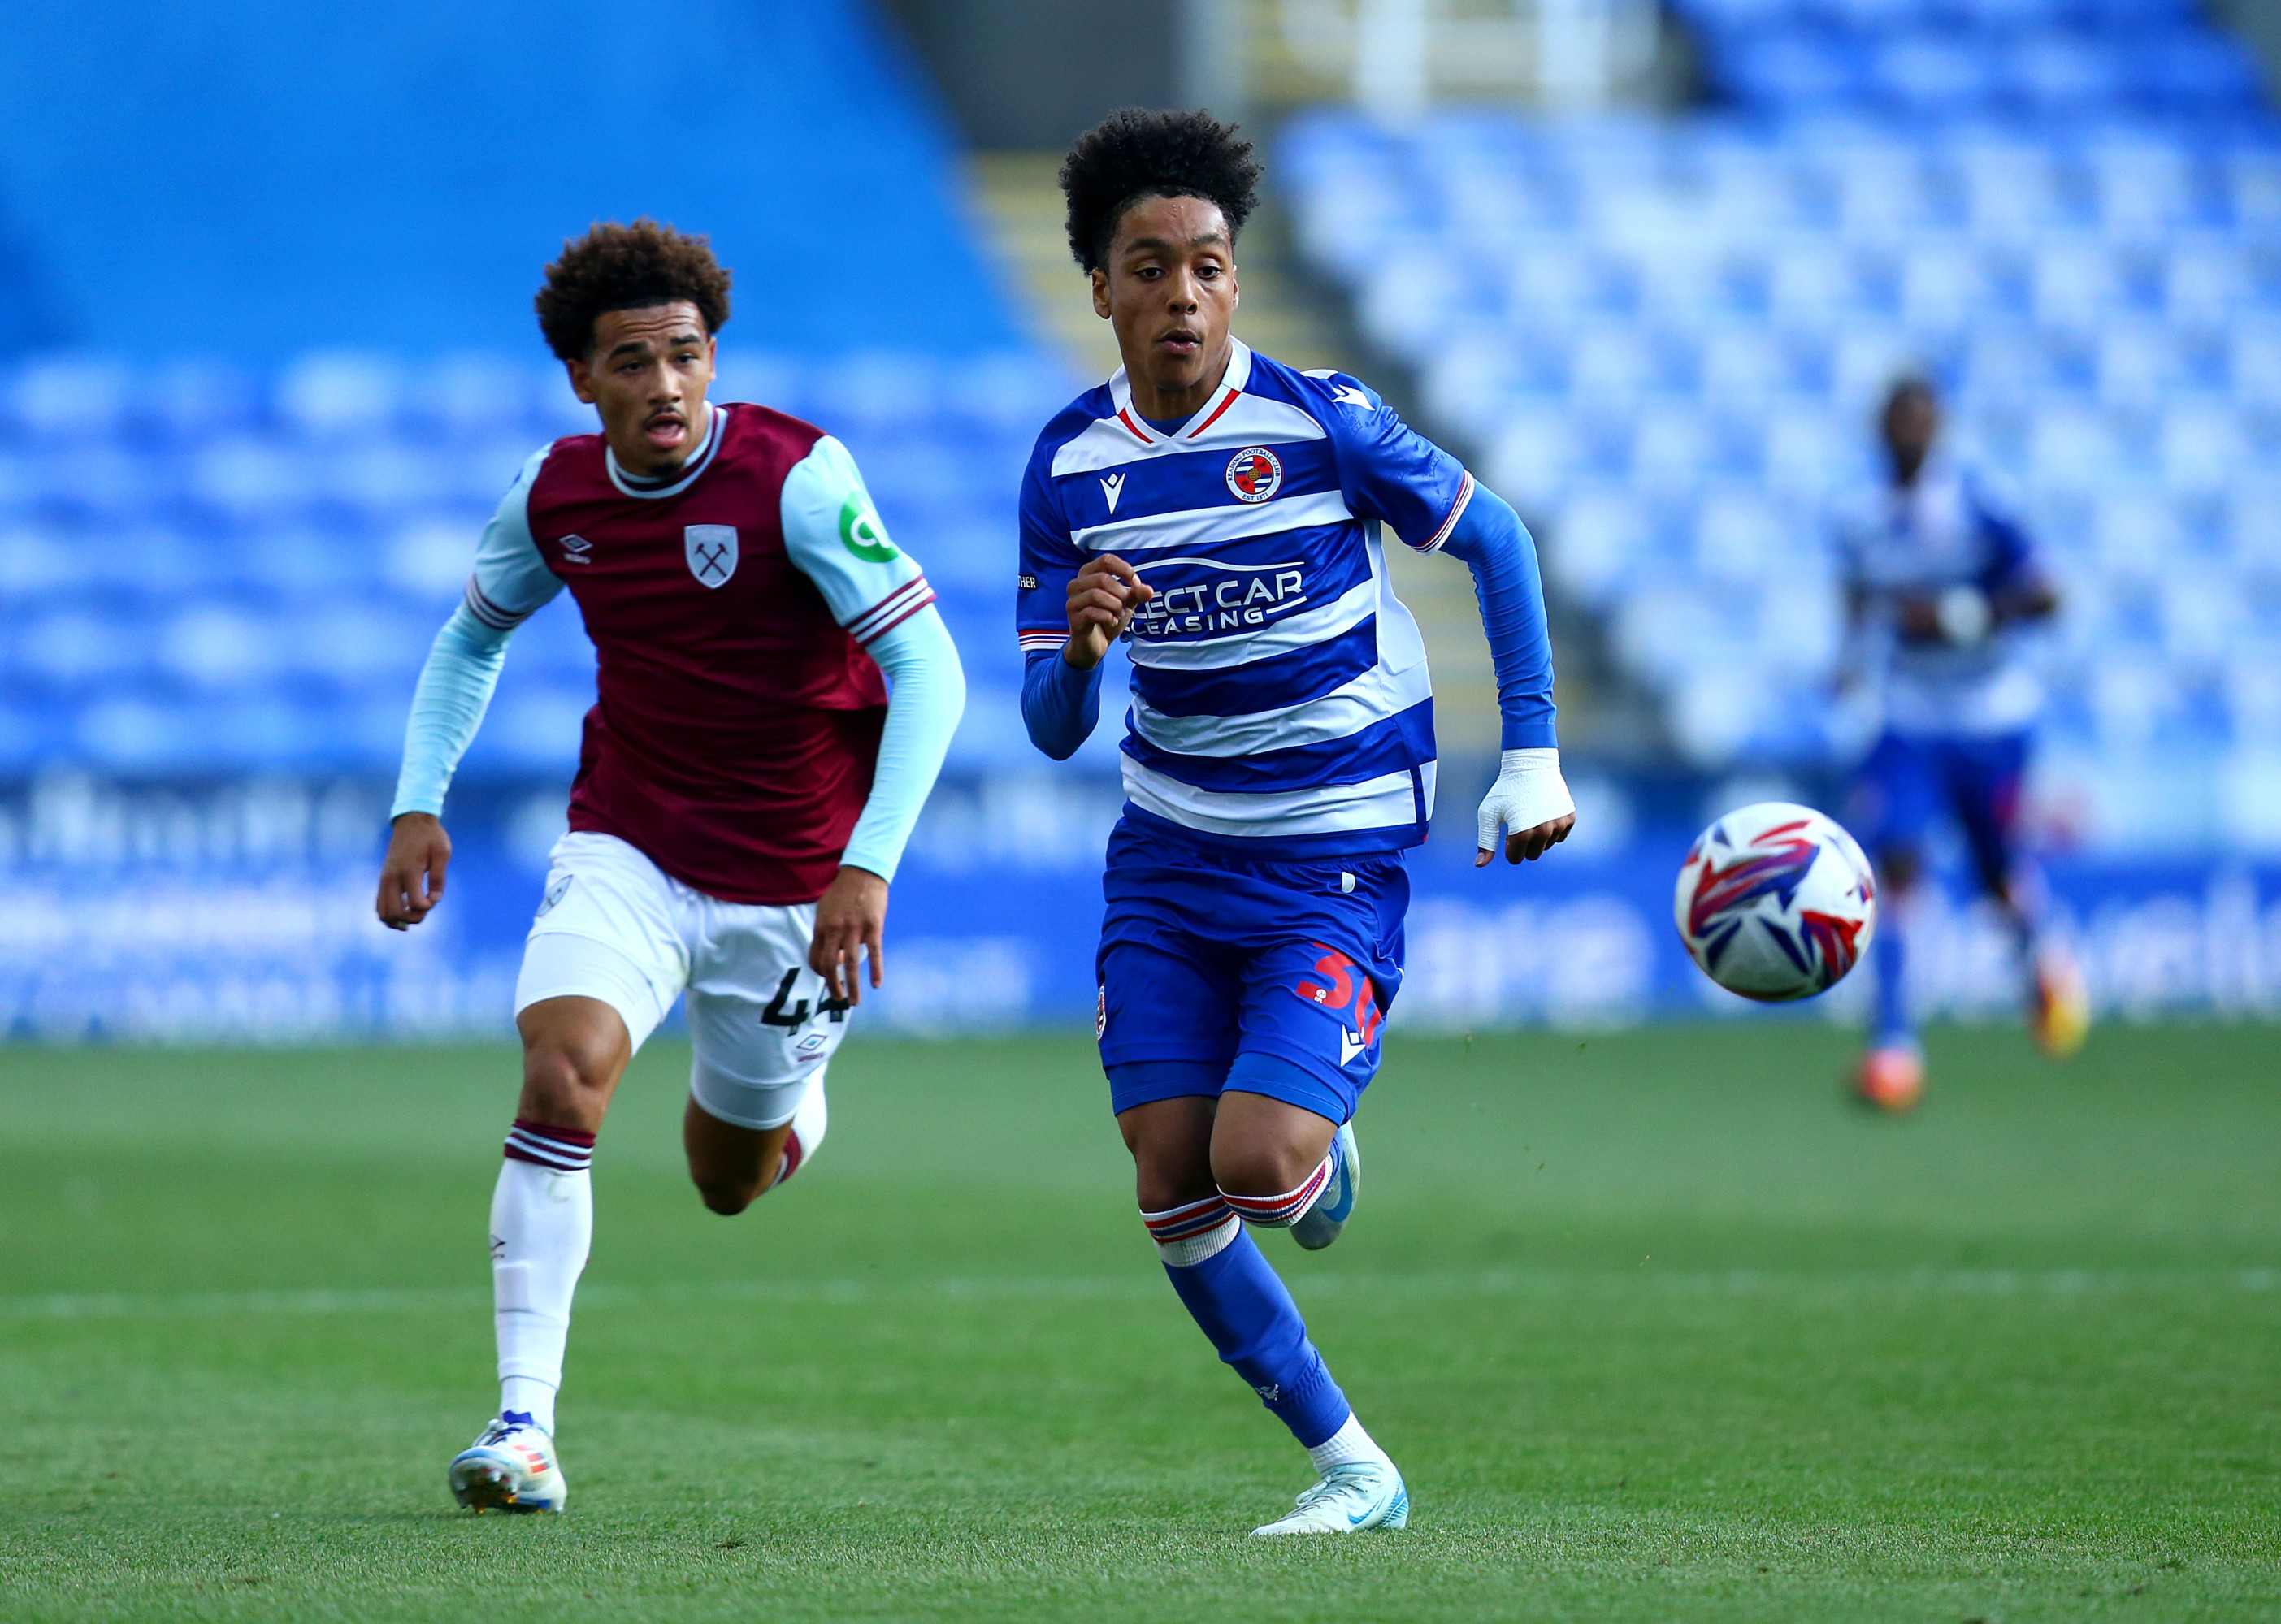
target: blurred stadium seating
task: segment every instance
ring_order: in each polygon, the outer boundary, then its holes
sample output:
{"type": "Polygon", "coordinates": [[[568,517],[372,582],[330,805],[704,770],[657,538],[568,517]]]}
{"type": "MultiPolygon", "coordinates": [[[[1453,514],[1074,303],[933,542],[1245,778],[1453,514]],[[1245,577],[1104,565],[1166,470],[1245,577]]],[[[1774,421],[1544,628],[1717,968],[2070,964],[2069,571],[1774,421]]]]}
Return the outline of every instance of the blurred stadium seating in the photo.
{"type": "MultiPolygon", "coordinates": [[[[142,368],[73,358],[31,362],[0,383],[0,774],[73,766],[107,775],[262,770],[393,775],[406,705],[429,640],[459,597],[479,530],[522,460],[553,436],[593,429],[555,367],[483,359],[420,367],[374,356],[315,355],[267,374],[187,363],[142,368]]],[[[1014,495],[1036,426],[1068,397],[1058,368],[1021,352],[949,365],[908,352],[804,361],[735,357],[731,346],[721,391],[773,404],[830,424],[854,447],[893,530],[926,566],[964,649],[980,700],[959,746],[961,764],[985,765],[1027,745],[1012,725],[1019,663],[1003,626],[1014,495]]],[[[469,771],[560,771],[576,757],[578,722],[592,698],[592,653],[566,597],[521,631],[469,771]]]]}
{"type": "MultiPolygon", "coordinates": [[[[1072,391],[1061,362],[1030,344],[963,208],[954,140],[881,19],[860,0],[767,7],[692,0],[673,19],[686,60],[597,79],[638,14],[616,0],[568,0],[539,15],[413,0],[382,23],[252,0],[182,33],[153,5],[27,15],[0,40],[0,862],[14,899],[0,920],[0,1030],[21,1035],[309,1035],[499,1029],[536,870],[555,831],[593,687],[592,653],[567,596],[519,631],[492,710],[453,791],[453,907],[408,939],[380,931],[367,894],[415,673],[462,587],[480,528],[532,449],[595,424],[540,344],[529,305],[545,259],[590,220],[650,214],[709,234],[737,280],[716,398],[762,400],[826,424],[854,448],[893,531],[924,563],[966,657],[974,698],[920,866],[1091,858],[1103,818],[1097,785],[1043,796],[988,777],[1020,753],[1017,653],[1006,629],[1015,491],[1036,428],[1072,391]]],[[[935,910],[906,895],[903,988],[909,1019],[1019,1019],[1030,972],[955,910],[967,880],[935,910]],[[930,947],[934,916],[961,940],[930,947]]]]}
{"type": "MultiPolygon", "coordinates": [[[[1016,486],[1034,432],[1077,382],[1025,331],[958,197],[957,156],[936,110],[849,0],[762,9],[694,0],[685,19],[711,42],[685,132],[703,161],[660,178],[645,91],[568,130],[533,112],[622,18],[608,0],[568,0],[538,40],[417,0],[377,53],[333,18],[267,1],[218,19],[222,93],[181,75],[174,35],[43,12],[0,42],[0,1031],[19,1036],[310,1037],[498,1030],[592,687],[591,652],[567,599],[520,631],[491,715],[454,791],[452,901],[410,938],[372,921],[372,870],[415,670],[462,584],[478,527],[533,447],[592,425],[530,328],[536,270],[568,230],[646,211],[711,229],[738,280],[718,396],[763,400],[823,423],[854,448],[892,530],[925,565],[966,660],[972,697],[949,767],[897,883],[895,970],[878,1016],[920,1029],[1085,1018],[1093,1011],[1093,869],[1115,803],[1113,724],[1087,746],[1092,772],[1046,769],[1022,735],[1009,628],[1016,486]],[[412,96],[405,61],[435,58],[447,81],[412,96]]],[[[1664,924],[1671,869],[1699,816],[1748,791],[1827,783],[1847,722],[1818,698],[1836,631],[1815,505],[1865,447],[1870,398],[1897,366],[1929,365],[1952,386],[1966,442],[2017,486],[2068,588],[2045,805],[2076,795],[2095,852],[2053,871],[2103,1001],[2132,1009],[2281,1008],[2281,870],[2243,864],[2281,841],[2281,144],[2233,46],[2177,11],[1726,4],[1687,12],[1720,103],[1677,120],[1442,112],[1406,126],[1317,109],[1285,125],[1275,172],[1301,251],[1347,290],[1365,336],[1411,367],[1427,415],[1540,525],[1563,610],[1595,617],[1620,669],[1659,701],[1683,762],[1595,762],[1589,726],[1567,740],[1586,824],[1556,865],[1476,876],[1462,762],[1450,764],[1442,812],[1465,828],[1420,852],[1407,1023],[1604,1022],[1701,1007],[1709,993],[1664,924]],[[2196,862],[2155,872],[2129,842],[2151,831],[2196,862]]],[[[1926,924],[1932,1008],[1990,1009],[2004,940],[1961,910],[1926,924]]],[[[1056,290],[1076,291],[1043,221],[1056,290]]]]}
{"type": "Polygon", "coordinates": [[[2057,694],[2047,737],[2045,792],[2092,844],[2281,845],[2281,137],[2243,55],[2181,5],[1697,0],[1688,8],[1721,103],[1694,118],[1541,123],[1495,113],[1445,114],[1398,134],[1342,112],[1311,113],[1287,128],[1281,155],[1309,258],[1351,290],[1368,335],[1418,369],[1435,413],[1481,452],[1492,482],[1544,525],[1550,572],[1569,600],[1601,615],[1620,666],[1662,700],[1673,741],[1703,768],[1812,763],[1843,745],[1849,720],[1823,697],[1840,626],[1817,514],[1831,484],[1864,468],[1875,396],[1901,369],[1926,368],[1945,383],[1966,452],[2010,485],[2063,579],[2070,607],[2048,659],[2057,694]]]}
{"type": "MultiPolygon", "coordinates": [[[[539,344],[529,305],[544,259],[588,220],[651,213],[710,234],[737,278],[720,397],[761,399],[820,420],[854,445],[890,522],[929,568],[986,694],[959,759],[1002,757],[1017,670],[1001,614],[1013,493],[1035,426],[1067,397],[1070,380],[1025,341],[959,206],[954,148],[937,112],[868,7],[847,0],[767,9],[697,0],[679,14],[682,159],[660,170],[653,90],[592,97],[576,120],[545,120],[628,18],[611,0],[568,0],[536,32],[430,0],[392,13],[384,46],[336,18],[256,0],[213,19],[214,36],[195,50],[129,6],[96,19],[42,12],[0,41],[0,779],[62,770],[174,779],[251,772],[392,776],[414,675],[466,576],[476,532],[525,457],[552,437],[594,428],[539,344]],[[429,64],[421,94],[409,94],[409,59],[429,64]],[[104,107],[97,129],[73,110],[104,107]]],[[[522,633],[469,775],[563,774],[592,691],[591,653],[567,600],[522,633]]]]}

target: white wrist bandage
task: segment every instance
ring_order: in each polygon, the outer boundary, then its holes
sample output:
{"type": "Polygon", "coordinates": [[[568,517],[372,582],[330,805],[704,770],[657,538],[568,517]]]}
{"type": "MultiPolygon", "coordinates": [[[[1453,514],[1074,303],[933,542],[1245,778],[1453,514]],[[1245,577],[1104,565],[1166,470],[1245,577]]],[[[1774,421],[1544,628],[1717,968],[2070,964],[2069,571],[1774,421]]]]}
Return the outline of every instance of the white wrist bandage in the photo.
{"type": "Polygon", "coordinates": [[[1574,811],[1574,804],[1560,772],[1558,748],[1507,749],[1502,753],[1500,775],[1481,802],[1477,817],[1478,850],[1496,852],[1502,850],[1501,827],[1507,834],[1519,834],[1574,811]]]}
{"type": "Polygon", "coordinates": [[[1943,636],[1952,646],[1965,646],[1975,645],[1986,638],[1993,626],[1992,607],[1986,593],[1971,585],[1955,585],[1943,591],[1937,601],[1937,617],[1943,636]]]}

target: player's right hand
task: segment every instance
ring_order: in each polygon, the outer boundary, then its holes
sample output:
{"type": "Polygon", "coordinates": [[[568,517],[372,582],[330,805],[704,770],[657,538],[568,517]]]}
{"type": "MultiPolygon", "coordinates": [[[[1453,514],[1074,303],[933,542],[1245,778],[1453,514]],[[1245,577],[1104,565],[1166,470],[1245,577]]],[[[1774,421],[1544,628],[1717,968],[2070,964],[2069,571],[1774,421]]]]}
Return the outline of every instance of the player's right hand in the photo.
{"type": "Polygon", "coordinates": [[[442,899],[452,845],[438,817],[425,812],[406,812],[395,819],[379,882],[376,911],[382,923],[399,932],[422,921],[442,899]]]}
{"type": "Polygon", "coordinates": [[[1078,669],[1090,669],[1106,657],[1110,646],[1125,631],[1137,607],[1156,596],[1154,589],[1141,581],[1135,568],[1114,554],[1102,554],[1087,561],[1071,581],[1066,600],[1071,636],[1063,657],[1078,669]]]}

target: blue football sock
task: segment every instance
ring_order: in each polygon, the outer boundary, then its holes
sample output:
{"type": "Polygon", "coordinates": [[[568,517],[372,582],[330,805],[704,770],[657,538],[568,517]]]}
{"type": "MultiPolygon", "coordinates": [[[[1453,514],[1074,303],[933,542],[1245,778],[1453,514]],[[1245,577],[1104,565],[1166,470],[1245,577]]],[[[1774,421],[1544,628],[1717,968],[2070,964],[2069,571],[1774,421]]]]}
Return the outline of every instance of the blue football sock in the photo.
{"type": "Polygon", "coordinates": [[[1911,1044],[1915,1041],[1906,983],[1906,951],[1898,908],[1890,908],[1873,940],[1872,951],[1875,977],[1875,1042],[1880,1047],[1911,1044]]]}
{"type": "Polygon", "coordinates": [[[1303,1447],[1313,1448],[1333,1436],[1351,1415],[1351,1409],[1308,1335],[1303,1319],[1287,1288],[1247,1232],[1240,1231],[1233,1241],[1205,1261],[1187,1266],[1165,1265],[1175,1290],[1221,1357],[1255,1390],[1303,1447]]]}

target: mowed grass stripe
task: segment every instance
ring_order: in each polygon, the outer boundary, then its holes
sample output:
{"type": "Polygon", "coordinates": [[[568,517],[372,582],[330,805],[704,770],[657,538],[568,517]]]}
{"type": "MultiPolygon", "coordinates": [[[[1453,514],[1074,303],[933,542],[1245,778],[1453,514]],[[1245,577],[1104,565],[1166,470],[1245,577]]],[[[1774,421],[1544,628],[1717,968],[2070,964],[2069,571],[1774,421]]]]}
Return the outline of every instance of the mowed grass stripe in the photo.
{"type": "Polygon", "coordinates": [[[1844,1108],[1844,1033],[1794,1025],[1396,1043],[1362,1118],[1371,1176],[1349,1235],[1318,1257],[1265,1235],[1365,1419],[1403,1459],[1419,1508],[1406,1535],[1270,1547],[1244,1537],[1301,1486],[1303,1462],[1179,1312],[1139,1232],[1125,1166],[1083,1040],[853,1044],[835,1061],[833,1139],[801,1181],[733,1223],[703,1214],[676,1163],[685,1048],[645,1051],[600,1147],[597,1233],[562,1404],[572,1512],[542,1524],[457,1515],[440,1481],[493,1396],[483,1218],[515,1073],[512,1051],[0,1051],[0,1620],[431,1620],[494,1614],[570,1620],[2248,1620],[2281,1617],[2281,1046],[2269,1028],[2108,1030],[2073,1067],[2044,1065],[2014,1032],[1936,1032],[1927,1110],[1894,1123],[1844,1108]]]}
{"type": "MultiPolygon", "coordinates": [[[[1325,1274],[1302,1287],[1309,1299],[1594,1295],[2007,1296],[2068,1297],[2135,1294],[2262,1294],[2281,1290],[2281,1268],[2119,1270],[1655,1271],[1506,1271],[1439,1275],[1325,1274]]],[[[734,1281],[642,1287],[593,1286],[578,1294],[579,1312],[607,1312],[670,1305],[1056,1303],[1162,1300],[1164,1284],[1156,1278],[1069,1277],[943,1277],[888,1285],[856,1280],[734,1281]]],[[[490,1294],[478,1288],[58,1294],[0,1299],[0,1319],[43,1319],[175,1317],[390,1315],[489,1307],[490,1294]]]]}

